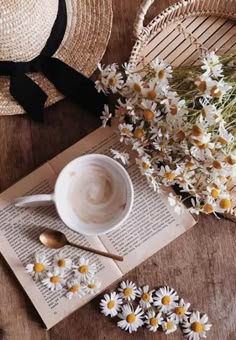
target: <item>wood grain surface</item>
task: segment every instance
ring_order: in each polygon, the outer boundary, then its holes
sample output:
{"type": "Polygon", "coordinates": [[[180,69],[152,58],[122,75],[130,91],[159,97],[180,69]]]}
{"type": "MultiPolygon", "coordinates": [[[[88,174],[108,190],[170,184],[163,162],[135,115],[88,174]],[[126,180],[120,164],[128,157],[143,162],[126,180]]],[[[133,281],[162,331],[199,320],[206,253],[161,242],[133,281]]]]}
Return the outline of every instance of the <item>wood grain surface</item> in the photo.
{"type": "MultiPolygon", "coordinates": [[[[235,259],[236,247],[236,225],[232,222],[203,216],[195,227],[170,244],[130,273],[126,277],[134,281],[139,285],[148,284],[153,287],[167,284],[174,287],[183,298],[191,303],[193,308],[207,313],[213,326],[207,339],[214,340],[236,340],[236,263],[235,259]]],[[[88,113],[83,111],[68,101],[65,100],[46,110],[44,126],[31,122],[26,116],[0,117],[0,190],[5,189],[43,163],[80,139],[97,127],[101,123],[88,113]]],[[[1,256],[0,259],[0,340],[80,340],[93,340],[158,339],[162,340],[167,339],[165,335],[159,332],[153,334],[141,328],[136,334],[129,335],[117,328],[113,321],[102,316],[98,310],[99,297],[76,312],[48,332],[44,329],[37,313],[1,256]]],[[[111,38],[107,51],[103,59],[104,63],[116,62],[121,63],[128,59],[134,41],[132,37],[133,24],[136,13],[142,0],[113,0],[114,20],[111,38]]],[[[148,15],[147,22],[154,16],[175,1],[156,1],[148,15]]],[[[180,331],[172,335],[168,335],[168,339],[172,340],[183,339],[180,331]]]]}

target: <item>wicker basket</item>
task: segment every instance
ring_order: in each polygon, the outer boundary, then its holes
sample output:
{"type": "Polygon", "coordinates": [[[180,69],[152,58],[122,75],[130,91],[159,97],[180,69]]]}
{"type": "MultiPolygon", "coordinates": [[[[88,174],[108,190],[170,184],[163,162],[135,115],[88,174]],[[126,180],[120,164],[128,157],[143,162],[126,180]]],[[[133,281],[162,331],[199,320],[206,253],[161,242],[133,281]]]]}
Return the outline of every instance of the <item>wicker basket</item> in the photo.
{"type": "Polygon", "coordinates": [[[219,54],[224,54],[236,48],[236,0],[185,0],[171,6],[156,17],[145,27],[143,25],[144,19],[147,12],[154,0],[145,0],[142,5],[136,19],[134,29],[134,34],[137,40],[132,50],[130,60],[132,67],[138,69],[144,61],[146,63],[154,59],[157,55],[174,66],[196,64],[201,54],[208,50],[217,50],[219,54]]]}
{"type": "MultiPolygon", "coordinates": [[[[183,0],[168,8],[156,17],[144,28],[143,23],[149,7],[153,4],[154,0],[144,0],[136,19],[134,27],[134,34],[137,40],[132,50],[129,62],[133,69],[139,70],[143,65],[154,59],[158,56],[169,63],[173,66],[186,65],[196,65],[199,61],[199,57],[205,52],[209,50],[213,50],[222,55],[231,51],[236,50],[236,0],[183,0]]],[[[236,212],[235,216],[225,213],[225,217],[230,219],[236,222],[236,212]]]]}

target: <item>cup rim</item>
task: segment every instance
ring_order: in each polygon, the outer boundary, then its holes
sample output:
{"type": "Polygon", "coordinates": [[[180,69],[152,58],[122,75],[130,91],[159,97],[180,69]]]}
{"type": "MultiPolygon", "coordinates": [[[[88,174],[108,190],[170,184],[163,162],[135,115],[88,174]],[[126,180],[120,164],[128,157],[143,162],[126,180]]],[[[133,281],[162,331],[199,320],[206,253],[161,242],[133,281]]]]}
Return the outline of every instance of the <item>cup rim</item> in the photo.
{"type": "Polygon", "coordinates": [[[54,200],[57,212],[61,219],[65,224],[69,228],[74,231],[81,234],[89,236],[96,236],[103,235],[115,230],[123,223],[126,221],[132,209],[134,200],[134,191],[133,184],[129,175],[125,168],[119,163],[110,157],[106,155],[102,154],[98,154],[92,153],[94,154],[90,154],[84,155],[77,157],[65,165],[65,166],[60,172],[57,178],[54,189],[54,200]],[[103,231],[99,232],[86,231],[73,226],[68,224],[65,220],[60,211],[60,208],[57,197],[57,190],[61,182],[61,179],[66,170],[71,167],[71,164],[85,159],[91,159],[95,159],[93,158],[100,159],[104,159],[119,168],[126,180],[126,187],[128,192],[129,200],[127,208],[126,206],[126,211],[122,218],[115,224],[111,222],[111,227],[107,228],[103,231]]]}

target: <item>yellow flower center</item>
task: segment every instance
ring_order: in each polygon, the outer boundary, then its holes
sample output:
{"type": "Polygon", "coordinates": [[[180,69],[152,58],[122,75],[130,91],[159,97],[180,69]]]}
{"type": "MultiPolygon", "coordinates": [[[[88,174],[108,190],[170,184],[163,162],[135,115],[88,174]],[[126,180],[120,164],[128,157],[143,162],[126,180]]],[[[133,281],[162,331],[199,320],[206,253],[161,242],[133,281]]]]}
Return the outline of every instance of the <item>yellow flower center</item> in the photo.
{"type": "Polygon", "coordinates": [[[109,80],[109,85],[114,86],[117,84],[117,79],[115,77],[111,77],[109,80]]]}
{"type": "Polygon", "coordinates": [[[170,296],[164,296],[162,299],[162,304],[165,305],[169,305],[171,300],[170,296]]]}
{"type": "Polygon", "coordinates": [[[236,164],[236,159],[232,159],[234,158],[230,155],[229,155],[225,157],[225,162],[230,165],[232,165],[236,164]]]}
{"type": "Polygon", "coordinates": [[[61,260],[58,260],[57,265],[58,263],[58,267],[65,267],[65,260],[63,259],[59,259],[61,260]]]}
{"type": "Polygon", "coordinates": [[[73,285],[69,290],[70,292],[75,293],[79,291],[80,289],[81,288],[77,285],[73,285]]]}
{"type": "Polygon", "coordinates": [[[170,112],[172,115],[176,115],[178,111],[178,108],[176,104],[171,104],[170,107],[170,112]]]}
{"type": "Polygon", "coordinates": [[[143,293],[142,296],[142,300],[146,302],[148,302],[150,299],[150,294],[146,293],[143,293]]]}
{"type": "Polygon", "coordinates": [[[142,138],[144,134],[144,130],[141,128],[136,128],[134,133],[134,137],[138,139],[141,139],[142,138]]]}
{"type": "Polygon", "coordinates": [[[218,142],[223,145],[227,145],[228,144],[227,140],[224,139],[224,138],[220,136],[219,138],[218,136],[217,142],[218,142]]]}
{"type": "Polygon", "coordinates": [[[194,322],[193,324],[192,322],[191,329],[196,333],[201,333],[203,330],[203,325],[199,322],[194,322]]]}
{"type": "Polygon", "coordinates": [[[130,134],[130,130],[127,128],[123,128],[121,131],[123,134],[128,135],[130,134]]]}
{"type": "Polygon", "coordinates": [[[158,324],[158,319],[156,318],[151,318],[150,321],[151,326],[157,326],[158,324]]]}
{"type": "Polygon", "coordinates": [[[175,179],[176,175],[172,172],[166,172],[164,176],[165,178],[171,181],[175,179]]]}
{"type": "Polygon", "coordinates": [[[128,315],[127,314],[126,321],[131,324],[135,322],[136,320],[136,315],[133,313],[132,313],[128,315]]]}
{"type": "Polygon", "coordinates": [[[232,203],[230,199],[226,198],[222,199],[221,199],[219,204],[220,206],[220,208],[225,209],[230,209],[232,207],[232,203]]]}
{"type": "Polygon", "coordinates": [[[144,170],[148,170],[149,169],[149,165],[145,162],[144,163],[143,161],[142,166],[144,170]]]}
{"type": "Polygon", "coordinates": [[[210,214],[214,212],[214,209],[212,205],[208,203],[206,203],[203,208],[204,212],[207,212],[205,213],[210,214]]]}
{"type": "Polygon", "coordinates": [[[217,199],[219,195],[220,191],[219,189],[213,188],[211,191],[211,196],[215,199],[217,199]]]}
{"type": "Polygon", "coordinates": [[[181,306],[179,306],[175,308],[175,313],[179,316],[183,316],[185,313],[185,308],[181,306]]]}
{"type": "Polygon", "coordinates": [[[124,289],[124,295],[125,297],[129,297],[132,293],[132,288],[127,287],[127,288],[124,289]]]}
{"type": "Polygon", "coordinates": [[[90,268],[86,265],[81,265],[78,270],[80,270],[78,271],[82,274],[84,274],[88,273],[89,269],[90,268]]]}
{"type": "Polygon", "coordinates": [[[141,88],[139,84],[138,83],[134,83],[133,85],[133,89],[134,91],[139,93],[141,90],[141,88]]]}
{"type": "Polygon", "coordinates": [[[157,96],[155,91],[154,90],[150,90],[149,92],[148,90],[147,96],[150,100],[154,100],[156,97],[157,96]]]}
{"type": "Polygon", "coordinates": [[[206,81],[204,81],[200,80],[197,85],[198,89],[203,93],[205,92],[207,88],[206,83],[206,81]]]}
{"type": "Polygon", "coordinates": [[[174,323],[170,321],[168,321],[166,326],[167,328],[167,330],[172,330],[174,327],[174,323]]]}
{"type": "Polygon", "coordinates": [[[144,110],[144,117],[147,121],[151,121],[153,119],[154,115],[152,111],[147,109],[148,110],[144,110]]]}
{"type": "Polygon", "coordinates": [[[110,309],[114,308],[115,304],[115,302],[116,301],[112,300],[108,302],[107,305],[108,309],[110,309]]]}
{"type": "Polygon", "coordinates": [[[196,125],[195,124],[192,128],[192,136],[199,137],[200,137],[204,134],[203,133],[200,127],[196,125]]]}
{"type": "Polygon", "coordinates": [[[60,282],[60,277],[58,276],[52,276],[50,279],[50,281],[54,284],[56,284],[60,282]]]}
{"type": "Polygon", "coordinates": [[[220,162],[216,160],[214,160],[212,164],[215,169],[221,169],[222,167],[220,162]]]}
{"type": "Polygon", "coordinates": [[[221,97],[222,93],[217,86],[218,85],[214,85],[211,89],[210,93],[212,97],[216,97],[217,98],[221,97]]]}
{"type": "Polygon", "coordinates": [[[158,74],[159,79],[162,80],[166,77],[165,76],[166,73],[164,69],[163,69],[159,71],[158,74]]]}
{"type": "Polygon", "coordinates": [[[96,288],[96,285],[94,284],[88,284],[88,288],[92,289],[96,288]]]}
{"type": "Polygon", "coordinates": [[[187,170],[191,170],[193,168],[194,164],[195,163],[189,162],[188,161],[185,165],[185,167],[187,170]]]}
{"type": "Polygon", "coordinates": [[[36,272],[40,272],[44,271],[45,267],[44,264],[40,263],[36,263],[34,266],[34,271],[36,272]]]}

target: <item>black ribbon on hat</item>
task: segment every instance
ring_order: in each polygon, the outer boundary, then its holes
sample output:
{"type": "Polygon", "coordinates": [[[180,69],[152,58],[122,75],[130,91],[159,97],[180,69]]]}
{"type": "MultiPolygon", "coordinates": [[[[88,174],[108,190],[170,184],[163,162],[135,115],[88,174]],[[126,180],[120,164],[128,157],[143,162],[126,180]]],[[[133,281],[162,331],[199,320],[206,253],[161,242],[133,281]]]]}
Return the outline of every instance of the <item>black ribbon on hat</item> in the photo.
{"type": "Polygon", "coordinates": [[[24,62],[0,61],[0,75],[10,76],[10,93],[14,98],[24,109],[30,116],[33,120],[42,122],[44,106],[48,96],[31,78],[26,75],[27,73],[42,72],[51,83],[66,97],[77,103],[96,114],[100,113],[107,98],[102,94],[97,93],[93,82],[89,79],[57,58],[52,57],[59,47],[64,36],[67,24],[67,13],[65,0],[59,0],[58,14],[52,29],[50,36],[47,41],[45,46],[38,57],[30,61],[24,62]]]}

